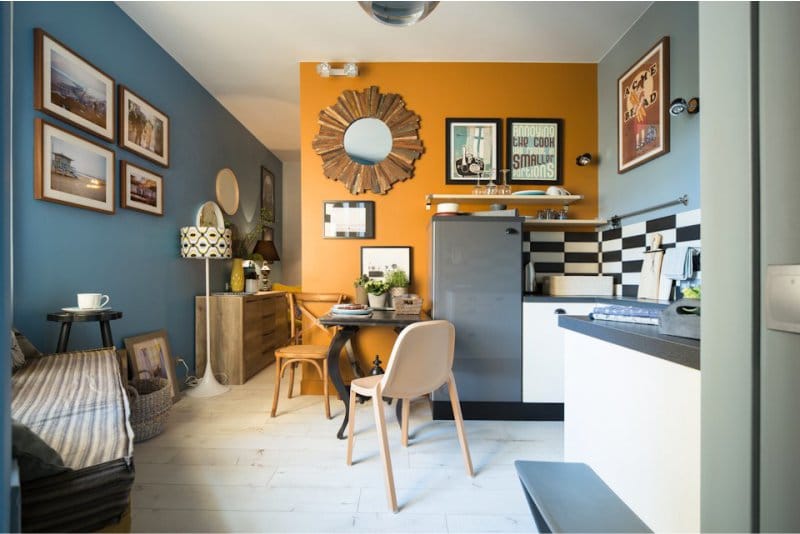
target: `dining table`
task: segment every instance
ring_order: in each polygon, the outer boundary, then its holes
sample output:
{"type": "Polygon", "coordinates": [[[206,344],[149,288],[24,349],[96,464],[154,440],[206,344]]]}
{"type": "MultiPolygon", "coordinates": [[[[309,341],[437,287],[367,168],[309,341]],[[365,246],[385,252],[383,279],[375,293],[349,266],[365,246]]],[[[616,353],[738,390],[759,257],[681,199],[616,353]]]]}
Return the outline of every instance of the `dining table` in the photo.
{"type": "MultiPolygon", "coordinates": [[[[369,315],[341,315],[330,312],[320,317],[319,321],[323,326],[338,328],[330,343],[327,356],[329,377],[344,405],[344,418],[342,424],[337,433],[338,439],[346,439],[344,432],[349,420],[349,400],[350,388],[344,383],[339,366],[340,355],[343,348],[355,335],[361,328],[372,327],[391,327],[399,334],[405,327],[418,322],[431,320],[431,317],[423,312],[418,314],[398,314],[393,310],[385,310],[373,309],[369,315]]],[[[364,376],[356,360],[351,362],[356,377],[364,376]]],[[[398,421],[400,421],[402,402],[397,402],[398,421]]]]}

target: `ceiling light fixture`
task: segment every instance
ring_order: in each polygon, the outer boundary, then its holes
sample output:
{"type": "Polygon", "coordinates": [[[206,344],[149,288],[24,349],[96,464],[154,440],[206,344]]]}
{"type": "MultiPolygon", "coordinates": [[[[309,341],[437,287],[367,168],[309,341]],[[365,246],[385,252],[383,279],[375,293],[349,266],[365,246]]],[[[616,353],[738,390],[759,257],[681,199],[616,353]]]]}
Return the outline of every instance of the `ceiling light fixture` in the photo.
{"type": "Polygon", "coordinates": [[[359,1],[360,6],[374,19],[384,24],[392,26],[410,26],[425,19],[435,8],[439,2],[437,1],[359,1]]]}
{"type": "Polygon", "coordinates": [[[690,114],[694,114],[699,112],[699,97],[693,97],[688,102],[682,98],[677,98],[672,101],[669,107],[670,114],[677,117],[685,111],[690,114]]]}
{"type": "Polygon", "coordinates": [[[358,67],[355,63],[345,63],[342,68],[332,68],[329,63],[323,62],[318,64],[316,70],[319,75],[324,78],[332,76],[357,77],[359,72],[358,67]]]}

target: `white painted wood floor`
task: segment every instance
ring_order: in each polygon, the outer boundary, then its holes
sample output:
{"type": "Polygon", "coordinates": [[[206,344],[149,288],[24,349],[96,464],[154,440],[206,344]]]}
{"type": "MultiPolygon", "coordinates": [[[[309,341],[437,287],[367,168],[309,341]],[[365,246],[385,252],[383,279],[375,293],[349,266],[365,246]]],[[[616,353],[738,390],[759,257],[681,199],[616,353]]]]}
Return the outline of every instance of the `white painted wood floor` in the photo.
{"type": "Polygon", "coordinates": [[[283,381],[277,418],[269,418],[275,369],[273,364],[242,386],[233,386],[230,392],[212,399],[184,398],[174,405],[165,431],[160,436],[135,445],[136,480],[132,494],[132,528],[136,532],[531,532],[536,530],[513,466],[514,459],[563,461],[563,424],[558,422],[465,421],[465,425],[476,476],[470,480],[465,471],[453,421],[432,421],[428,402],[421,398],[412,404],[409,448],[402,448],[393,406],[385,404],[396,487],[400,512],[392,515],[387,504],[371,405],[358,405],[353,466],[345,465],[346,441],[334,437],[342,421],[343,404],[331,398],[332,420],[325,420],[321,396],[301,396],[286,400],[287,378],[283,381]]]}

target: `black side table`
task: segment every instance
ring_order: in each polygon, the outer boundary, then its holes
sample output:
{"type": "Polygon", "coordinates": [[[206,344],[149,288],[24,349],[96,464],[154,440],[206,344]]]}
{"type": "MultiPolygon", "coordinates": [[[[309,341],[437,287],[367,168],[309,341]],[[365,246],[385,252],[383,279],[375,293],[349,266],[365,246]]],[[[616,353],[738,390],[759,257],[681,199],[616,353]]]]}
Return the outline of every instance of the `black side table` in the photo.
{"type": "Polygon", "coordinates": [[[57,353],[66,352],[72,323],[75,322],[91,322],[98,321],[100,324],[100,331],[102,339],[103,347],[113,347],[114,344],[110,327],[109,321],[121,318],[123,314],[119,311],[107,310],[96,312],[76,313],[63,311],[47,314],[47,321],[61,322],[61,328],[56,350],[57,353]]]}

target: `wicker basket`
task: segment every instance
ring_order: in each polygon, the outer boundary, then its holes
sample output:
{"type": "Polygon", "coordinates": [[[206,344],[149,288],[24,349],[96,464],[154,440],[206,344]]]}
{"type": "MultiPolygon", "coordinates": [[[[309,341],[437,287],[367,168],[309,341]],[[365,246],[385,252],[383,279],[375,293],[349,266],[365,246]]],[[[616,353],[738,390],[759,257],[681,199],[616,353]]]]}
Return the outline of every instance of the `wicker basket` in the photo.
{"type": "Polygon", "coordinates": [[[394,299],[394,303],[395,313],[399,315],[419,315],[421,311],[423,300],[417,295],[407,295],[396,297],[394,299]]]}
{"type": "Polygon", "coordinates": [[[151,438],[159,434],[163,431],[172,402],[170,389],[168,381],[162,378],[144,378],[131,380],[127,388],[130,393],[130,422],[134,432],[134,442],[140,442],[151,438]]]}

